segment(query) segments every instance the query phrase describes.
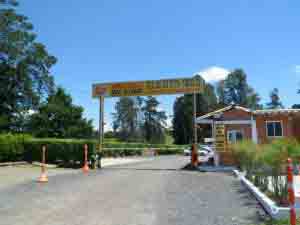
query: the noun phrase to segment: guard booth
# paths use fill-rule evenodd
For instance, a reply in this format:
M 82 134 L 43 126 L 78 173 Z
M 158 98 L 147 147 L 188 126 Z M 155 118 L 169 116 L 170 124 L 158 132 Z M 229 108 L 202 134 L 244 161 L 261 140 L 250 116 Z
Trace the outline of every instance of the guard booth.
M 300 140 L 300 129 L 298 125 L 300 124 L 300 109 L 277 109 L 253 110 L 233 104 L 223 108 L 206 114 L 197 118 L 197 123 L 200 128 L 202 124 L 209 124 L 211 127 L 211 138 L 215 141 L 213 145 L 218 156 L 221 164 L 228 165 L 233 165 L 235 162 L 232 152 L 231 145 L 239 141 L 246 139 L 251 140 L 255 143 L 262 144 L 270 142 L 275 138 L 290 137 Z

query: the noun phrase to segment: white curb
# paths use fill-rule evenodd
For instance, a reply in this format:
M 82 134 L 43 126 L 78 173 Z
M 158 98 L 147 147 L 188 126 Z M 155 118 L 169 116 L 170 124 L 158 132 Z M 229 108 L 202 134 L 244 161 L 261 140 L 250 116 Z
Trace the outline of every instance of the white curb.
M 260 203 L 265 210 L 271 217 L 275 219 L 288 218 L 289 216 L 289 210 L 291 210 L 287 207 L 280 207 L 276 205 L 277 204 L 262 192 L 251 182 L 247 179 L 245 178 L 245 174 L 238 171 L 239 170 L 233 170 L 234 173 L 238 178 L 249 190 L 255 197 Z M 299 211 L 299 209 L 296 210 Z

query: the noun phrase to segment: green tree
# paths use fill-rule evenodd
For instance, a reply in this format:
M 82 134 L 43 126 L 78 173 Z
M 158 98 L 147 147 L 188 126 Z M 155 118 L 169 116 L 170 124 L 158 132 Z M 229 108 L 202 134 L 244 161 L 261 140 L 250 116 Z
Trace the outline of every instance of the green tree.
M 165 141 L 165 133 L 166 121 L 167 117 L 165 112 L 163 111 L 159 111 L 158 109 L 159 103 L 155 97 L 149 96 L 145 99 L 145 103 L 142 109 L 144 113 L 144 118 L 143 131 L 146 142 L 147 141 L 151 143 L 164 143 Z
M 72 138 L 89 138 L 93 136 L 93 131 L 92 120 L 86 120 L 83 116 L 83 107 L 72 104 L 72 97 L 66 93 L 64 89 L 59 87 L 53 94 L 49 95 L 46 102 L 40 105 L 35 113 L 31 117 L 30 121 L 28 125 L 29 129 L 35 136 L 40 137 Z
M 245 72 L 241 69 L 236 69 L 228 75 L 228 76 L 225 80 L 220 82 L 217 89 L 218 97 L 220 106 L 221 105 L 228 105 L 233 103 L 241 106 L 248 107 L 254 109 L 262 107 L 259 104 L 260 99 L 258 94 L 254 91 L 254 89 L 249 86 L 247 82 L 247 76 Z
M 23 119 L 22 115 L 29 110 L 37 107 L 42 99 L 52 92 L 54 85 L 53 78 L 50 73 L 50 69 L 56 62 L 56 58 L 48 53 L 44 45 L 35 41 L 36 36 L 32 31 L 34 26 L 29 22 L 27 17 L 17 13 L 14 6 L 18 6 L 17 1 L 9 0 L 1 0 L 0 5 L 0 131 L 17 130 L 21 130 L 18 124 L 23 124 L 17 121 Z
M 139 138 L 140 138 L 140 128 L 141 122 L 140 124 L 141 118 L 141 107 L 143 100 L 142 98 L 132 97 L 121 97 L 115 106 L 115 111 L 113 114 L 113 126 L 114 132 L 118 134 L 119 138 L 123 140 L 133 140 Z
M 292 104 L 292 109 L 300 109 L 300 104 L 294 104 L 293 106 Z
M 192 142 L 193 138 L 193 95 L 189 94 L 185 94 L 184 96 L 178 97 L 175 101 L 173 108 L 174 116 L 172 121 L 173 127 L 173 134 L 174 140 L 176 144 L 187 144 Z M 217 98 L 213 86 L 207 83 L 204 93 L 200 94 L 197 94 L 196 99 L 197 97 L 197 116 L 199 116 L 214 110 L 218 107 L 217 102 Z M 209 136 L 210 129 L 206 126 L 202 126 L 202 130 L 199 133 L 199 137 L 201 138 Z
M 284 108 L 283 105 L 280 100 L 279 94 L 279 90 L 276 88 L 274 88 L 270 93 L 270 102 L 266 104 L 268 109 L 277 109 Z

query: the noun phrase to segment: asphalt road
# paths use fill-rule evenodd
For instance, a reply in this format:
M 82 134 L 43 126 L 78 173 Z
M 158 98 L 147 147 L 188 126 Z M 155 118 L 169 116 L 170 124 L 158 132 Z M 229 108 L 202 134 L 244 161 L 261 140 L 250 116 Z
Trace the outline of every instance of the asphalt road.
M 188 157 L 178 156 L 159 157 L 153 160 L 127 165 L 111 167 L 84 175 L 80 172 L 76 173 L 70 173 L 52 176 L 48 184 L 39 184 L 32 181 L 21 184 L 5 189 L 0 190 L 0 225 L 7 225 L 142 225 L 246 225 L 257 224 L 257 203 L 232 175 L 220 173 L 203 173 L 179 170 L 188 162 Z

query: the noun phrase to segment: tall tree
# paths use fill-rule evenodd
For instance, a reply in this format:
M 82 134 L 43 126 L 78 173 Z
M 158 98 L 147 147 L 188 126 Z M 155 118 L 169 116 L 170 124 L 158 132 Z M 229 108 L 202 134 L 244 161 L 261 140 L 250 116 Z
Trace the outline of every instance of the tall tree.
M 259 103 L 260 99 L 258 94 L 254 91 L 254 89 L 249 86 L 247 82 L 247 76 L 245 72 L 241 69 L 236 69 L 228 75 L 228 76 L 225 80 L 220 82 L 218 86 L 217 91 L 220 105 L 228 105 L 234 103 L 242 106 L 251 108 L 255 109 L 260 107 Z
M 173 127 L 173 134 L 174 140 L 176 144 L 184 144 L 191 143 L 193 139 L 193 95 L 189 94 L 176 98 L 173 108 L 174 116 L 172 121 Z M 204 114 L 210 111 L 212 111 L 218 107 L 217 100 L 213 86 L 207 83 L 204 93 L 201 94 L 197 94 L 196 99 L 197 97 L 197 115 L 199 116 Z M 209 131 L 208 127 L 203 127 L 203 129 L 199 135 L 200 138 L 207 136 Z
M 266 104 L 267 106 L 267 108 L 272 109 L 277 109 L 284 108 L 284 107 L 281 101 L 280 102 L 279 92 L 278 88 L 274 88 L 270 93 L 270 102 Z
M 93 136 L 93 131 L 92 120 L 88 120 L 83 117 L 83 107 L 72 104 L 72 99 L 70 95 L 66 93 L 63 88 L 58 88 L 53 94 L 49 95 L 46 102 L 40 105 L 35 113 L 31 117 L 30 121 L 28 125 L 29 131 L 33 133 L 33 135 L 40 137 L 72 138 L 89 138 Z
M 292 104 L 292 109 L 300 109 L 300 104 L 294 104 L 293 106 Z
M 121 97 L 115 106 L 115 111 L 113 114 L 113 128 L 114 130 L 122 140 L 129 140 L 137 138 L 140 136 L 139 127 L 140 129 L 141 113 L 141 107 L 143 100 L 142 98 L 130 97 Z
M 17 1 L 11 0 L 1 0 L 0 5 L 0 122 L 0 131 L 14 130 L 18 130 L 17 126 L 17 122 L 27 110 L 36 108 L 44 97 L 53 91 L 54 84 L 53 79 L 50 73 L 50 69 L 56 62 L 56 58 L 48 53 L 44 45 L 35 41 L 36 35 L 32 32 L 33 26 L 28 20 L 26 16 L 19 14 L 14 10 L 17 5 Z
M 164 143 L 165 141 L 165 133 L 166 121 L 167 117 L 164 111 L 159 111 L 158 109 L 159 103 L 155 97 L 149 96 L 145 99 L 145 104 L 143 108 L 144 116 L 143 132 L 144 134 L 145 140 L 151 143 Z

